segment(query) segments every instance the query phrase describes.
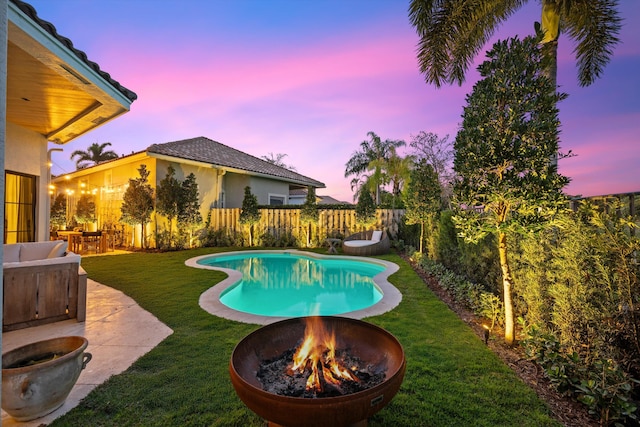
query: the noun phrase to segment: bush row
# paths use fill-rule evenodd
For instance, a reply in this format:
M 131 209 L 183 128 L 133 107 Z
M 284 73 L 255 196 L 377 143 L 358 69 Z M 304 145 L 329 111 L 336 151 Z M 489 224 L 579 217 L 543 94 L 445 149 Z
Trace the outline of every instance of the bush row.
M 610 215 L 615 209 L 598 209 L 584 202 L 577 212 L 566 212 L 540 233 L 520 236 L 510 241 L 510 262 L 515 282 L 514 293 L 515 308 L 520 327 L 520 340 L 530 357 L 538 362 L 561 392 L 573 395 L 587 406 L 604 424 L 633 425 L 636 421 L 640 371 L 640 243 L 636 225 L 629 220 Z M 468 244 L 457 238 L 450 212 L 441 212 L 438 225 L 430 230 L 426 246 L 430 250 L 420 262 L 421 267 L 438 279 L 451 295 L 478 314 L 494 322 L 501 322 L 501 276 L 495 242 L 491 236 L 475 245 Z M 413 243 L 409 228 L 401 227 L 401 247 L 404 239 Z

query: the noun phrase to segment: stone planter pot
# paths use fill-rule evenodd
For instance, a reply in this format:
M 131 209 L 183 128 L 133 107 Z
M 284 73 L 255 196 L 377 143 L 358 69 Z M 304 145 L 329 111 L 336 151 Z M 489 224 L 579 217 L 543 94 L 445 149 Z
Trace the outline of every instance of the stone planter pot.
M 18 421 L 26 421 L 36 419 L 48 414 L 59 408 L 63 404 L 77 380 L 82 370 L 91 359 L 91 354 L 84 351 L 88 345 L 88 341 L 84 337 L 76 336 L 67 336 L 32 343 L 12 350 L 2 355 L 2 408 L 12 417 Z

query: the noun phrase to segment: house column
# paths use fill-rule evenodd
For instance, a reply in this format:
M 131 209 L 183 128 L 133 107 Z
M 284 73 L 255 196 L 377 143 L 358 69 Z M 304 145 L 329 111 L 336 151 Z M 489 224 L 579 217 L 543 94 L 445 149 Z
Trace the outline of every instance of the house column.
M 226 173 L 226 171 L 221 169 L 218 169 L 217 173 L 216 182 L 216 204 L 217 208 L 223 208 L 222 203 L 223 202 L 222 195 L 222 189 L 223 177 Z
M 6 120 L 6 101 L 7 79 L 7 54 L 8 32 L 8 0 L 0 0 L 0 100 L 0 111 L 4 111 L 5 114 L 0 114 L 0 185 L 2 189 L 0 200 L 1 206 L 4 212 L 5 192 L 5 164 Z M 3 276 L 0 276 L 0 306 L 2 305 L 3 297 Z M 4 216 L 0 222 L 0 234 L 4 237 Z M 4 259 L 3 252 L 3 246 L 0 246 L 0 259 Z M 2 333 L 0 329 L 0 349 L 2 346 Z M 1 390 L 0 392 L 0 400 L 1 398 Z

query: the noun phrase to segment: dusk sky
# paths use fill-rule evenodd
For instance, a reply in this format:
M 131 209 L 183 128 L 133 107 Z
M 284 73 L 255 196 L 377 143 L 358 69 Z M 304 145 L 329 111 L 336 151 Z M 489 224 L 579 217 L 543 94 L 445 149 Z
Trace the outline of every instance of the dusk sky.
M 55 0 L 26 0 L 35 7 L 39 17 L 54 24 L 60 35 L 67 37 L 116 80 L 139 95 L 130 112 L 63 146 L 64 152 L 53 154 L 53 175 L 76 170 L 70 155 L 76 149 L 84 150 L 93 143 L 111 142 L 117 154 L 129 154 L 154 144 L 204 136 L 257 157 L 285 153 L 284 163 L 294 166 L 299 173 L 327 184 L 318 193 L 351 202 L 350 178 L 344 178 L 345 164 L 371 130 L 384 139 L 408 141 L 422 130 L 455 139 L 467 95 L 478 78 L 475 67 L 486 59 L 484 53 L 497 39 L 531 35 L 540 10 L 539 1 L 533 0 L 505 24 L 478 56 L 462 87 L 448 86 L 438 89 L 425 83 L 416 63 L 417 36 L 408 19 L 408 0 Z M 560 40 L 558 84 L 570 96 L 559 105 L 561 122 L 561 152 L 571 151 L 577 156 L 560 161 L 559 171 L 573 180 L 565 192 L 587 196 L 640 191 L 640 0 L 621 0 L 619 5 L 624 22 L 618 46 L 602 77 L 586 89 L 578 86 L 572 41 L 564 35 Z

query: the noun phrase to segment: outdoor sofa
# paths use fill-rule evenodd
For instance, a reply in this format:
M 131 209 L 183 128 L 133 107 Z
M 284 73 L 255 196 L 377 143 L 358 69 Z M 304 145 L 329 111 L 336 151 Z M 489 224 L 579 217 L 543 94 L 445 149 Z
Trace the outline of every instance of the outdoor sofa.
M 75 318 L 79 323 L 86 320 L 87 275 L 80 265 L 81 256 L 67 251 L 67 242 L 60 240 L 51 241 L 4 244 L 3 271 L 3 331 L 9 331 L 37 325 Z
M 385 231 L 377 230 L 367 230 L 367 231 L 356 233 L 346 237 L 342 245 L 344 253 L 349 255 L 368 256 L 384 254 L 390 251 L 390 241 Z

